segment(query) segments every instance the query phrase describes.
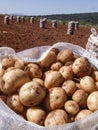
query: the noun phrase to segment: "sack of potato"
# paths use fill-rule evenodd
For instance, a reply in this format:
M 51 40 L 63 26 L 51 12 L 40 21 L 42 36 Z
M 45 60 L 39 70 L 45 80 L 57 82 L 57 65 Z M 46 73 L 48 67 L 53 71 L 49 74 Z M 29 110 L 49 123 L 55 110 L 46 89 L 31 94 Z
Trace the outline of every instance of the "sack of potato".
M 57 130 L 88 130 L 92 129 L 93 130 L 97 129 L 98 115 L 98 62 L 97 58 L 90 55 L 88 51 L 79 46 L 68 43 L 60 42 L 50 46 L 45 46 L 32 48 L 21 52 L 17 53 L 11 48 L 5 47 L 0 48 L 0 60 L 1 65 L 0 74 L 0 99 L 1 97 L 0 104 L 0 130 L 22 130 L 20 129 L 27 130 L 46 130 L 50 129 Z

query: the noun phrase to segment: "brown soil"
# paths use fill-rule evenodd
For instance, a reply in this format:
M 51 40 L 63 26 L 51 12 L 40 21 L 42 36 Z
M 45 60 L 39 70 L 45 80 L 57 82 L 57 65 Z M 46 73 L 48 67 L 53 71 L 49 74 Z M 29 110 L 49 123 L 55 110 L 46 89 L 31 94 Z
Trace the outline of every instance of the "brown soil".
M 74 34 L 72 35 L 67 35 L 67 25 L 64 25 L 60 23 L 58 24 L 57 28 L 53 28 L 51 27 L 51 23 L 47 23 L 46 28 L 44 29 L 40 29 L 39 26 L 39 21 L 35 21 L 35 23 L 34 24 L 30 24 L 30 23 L 27 19 L 25 22 L 17 23 L 16 20 L 10 21 L 10 23 L 9 25 L 5 25 L 3 22 L 4 16 L 0 16 L 0 47 L 5 47 L 3 46 L 12 47 L 17 52 L 30 48 L 37 46 L 48 45 L 53 45 L 54 43 L 61 42 L 67 42 L 71 43 L 76 44 L 85 48 L 85 46 L 87 42 L 89 36 L 91 32 L 90 33 L 90 28 L 87 28 L 80 25 L 78 30 L 75 30 Z

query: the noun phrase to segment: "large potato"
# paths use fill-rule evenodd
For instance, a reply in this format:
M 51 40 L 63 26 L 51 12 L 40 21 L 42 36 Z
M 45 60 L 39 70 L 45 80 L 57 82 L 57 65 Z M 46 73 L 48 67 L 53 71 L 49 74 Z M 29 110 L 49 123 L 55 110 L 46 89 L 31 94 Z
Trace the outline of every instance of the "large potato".
M 44 108 L 48 111 L 54 110 L 57 109 L 63 108 L 65 101 L 66 103 L 67 97 L 67 96 L 64 90 L 65 89 L 63 89 L 60 87 L 54 87 L 56 88 L 51 88 L 50 87 L 49 92 L 46 97 L 44 101 Z
M 28 75 L 25 71 L 18 69 L 14 69 L 12 70 L 11 70 L 5 73 L 2 78 L 1 85 L 1 91 L 5 94 L 10 95 L 17 92 L 18 89 L 24 84 L 29 81 L 30 81 L 30 79 Z
M 46 90 L 45 90 L 44 86 L 43 86 L 39 83 L 35 81 L 31 81 L 26 83 L 20 88 L 19 95 L 20 100 L 22 103 L 23 104 L 26 106 L 34 106 L 40 104 L 43 100 L 46 94 Z
M 91 71 L 91 67 L 92 68 L 90 63 L 89 62 L 87 58 L 83 57 L 80 57 L 76 59 L 73 63 L 72 68 L 75 75 L 81 77 L 85 76 L 90 75 Z
M 68 114 L 62 109 L 57 109 L 52 111 L 46 116 L 46 118 L 44 124 L 46 126 L 53 126 L 60 125 L 68 123 L 69 119 Z
M 53 70 L 50 71 L 46 73 L 44 83 L 46 88 L 60 87 L 64 80 L 63 76 L 61 75 L 59 71 L 51 71 Z
M 43 126 L 44 125 L 44 121 L 46 117 L 46 113 L 42 108 L 38 107 L 31 107 L 27 109 L 26 116 L 28 121 L 38 124 L 38 125 L 42 125 Z

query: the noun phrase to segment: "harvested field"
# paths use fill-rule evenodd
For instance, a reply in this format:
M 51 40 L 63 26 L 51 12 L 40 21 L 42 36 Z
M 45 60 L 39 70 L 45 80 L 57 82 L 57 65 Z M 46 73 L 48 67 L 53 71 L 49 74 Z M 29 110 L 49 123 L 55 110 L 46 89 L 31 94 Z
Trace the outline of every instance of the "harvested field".
M 25 20 L 24 22 L 17 23 L 16 18 L 15 20 L 11 20 L 9 25 L 4 24 L 4 16 L 1 15 L 0 18 L 0 47 L 6 46 L 8 47 L 12 47 L 17 52 L 27 49 L 37 46 L 48 45 L 53 45 L 54 43 L 61 42 L 67 42 L 79 45 L 85 48 L 85 46 L 87 42 L 88 38 L 91 33 L 90 28 L 87 28 L 80 25 L 78 30 L 75 30 L 74 34 L 72 35 L 67 35 L 67 25 L 63 25 L 62 23 L 58 23 L 57 28 L 52 28 L 52 24 L 50 21 L 50 23 L 48 22 L 45 26 L 45 28 L 40 28 L 39 25 L 39 21 L 34 21 L 34 23 L 30 23 L 30 21 L 29 20 Z

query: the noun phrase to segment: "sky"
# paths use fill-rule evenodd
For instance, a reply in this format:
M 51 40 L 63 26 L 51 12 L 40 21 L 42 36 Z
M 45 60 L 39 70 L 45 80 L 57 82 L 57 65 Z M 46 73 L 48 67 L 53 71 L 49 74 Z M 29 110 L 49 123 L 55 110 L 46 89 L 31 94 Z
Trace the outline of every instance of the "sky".
M 97 12 L 98 12 L 98 0 L 0 0 L 0 14 L 15 14 L 13 13 L 17 14 L 30 15 L 43 15 L 60 14 L 65 14 L 80 13 Z

